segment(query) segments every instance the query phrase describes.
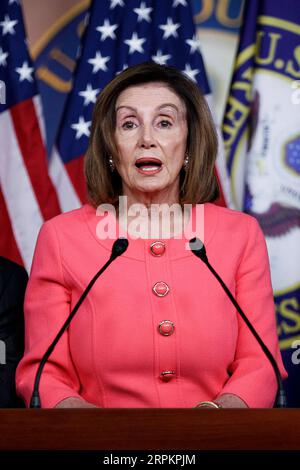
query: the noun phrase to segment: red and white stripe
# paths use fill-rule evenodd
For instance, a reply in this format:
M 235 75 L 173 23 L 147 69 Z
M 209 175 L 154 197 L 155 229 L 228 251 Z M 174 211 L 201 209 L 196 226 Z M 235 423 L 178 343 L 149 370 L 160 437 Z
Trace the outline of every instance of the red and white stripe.
M 81 197 L 79 192 L 75 190 L 76 186 L 81 186 L 84 182 L 83 172 L 83 168 L 75 174 L 70 174 L 67 169 L 67 168 L 63 163 L 59 154 L 55 146 L 53 149 L 49 166 L 49 173 L 53 183 L 55 186 L 59 200 L 60 206 L 63 212 L 65 212 L 80 207 L 82 202 L 85 202 L 85 198 Z
M 35 100 L 29 99 L 16 105 L 0 114 L 0 140 L 1 144 L 0 161 L 0 224 L 2 233 L 0 237 L 0 254 L 18 262 L 22 262 L 29 271 L 34 250 L 38 233 L 42 223 L 46 220 L 60 213 L 61 211 L 55 188 L 49 176 L 45 149 L 39 123 Z
M 75 189 L 67 170 L 55 146 L 52 151 L 50 160 L 48 163 L 48 169 L 50 178 L 56 190 L 57 195 L 62 212 L 64 212 L 78 208 L 81 206 L 81 202 L 86 202 L 79 198 L 78 194 Z M 46 140 L 45 125 L 40 96 L 36 96 L 34 99 L 35 108 L 44 143 Z M 83 179 L 83 170 L 81 175 L 76 175 L 77 179 Z

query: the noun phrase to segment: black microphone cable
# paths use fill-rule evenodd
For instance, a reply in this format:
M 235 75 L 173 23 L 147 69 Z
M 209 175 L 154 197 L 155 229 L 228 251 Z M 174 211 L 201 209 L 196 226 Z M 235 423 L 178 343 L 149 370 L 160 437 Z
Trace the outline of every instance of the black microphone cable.
M 255 329 L 226 285 L 219 275 L 211 265 L 208 260 L 204 244 L 201 240 L 197 238 L 192 238 L 189 242 L 190 247 L 192 252 L 206 264 L 206 265 L 218 281 L 229 298 L 248 327 L 255 338 L 261 347 L 266 356 L 270 362 L 273 368 L 276 378 L 278 386 L 278 389 L 275 403 L 277 408 L 283 408 L 287 406 L 287 402 L 285 392 L 283 386 L 281 375 L 277 364 L 272 354 L 259 335 Z
M 114 242 L 111 255 L 109 259 L 105 264 L 96 274 L 92 279 L 86 288 L 76 304 L 70 313 L 68 317 L 47 350 L 41 360 L 38 368 L 36 373 L 32 396 L 30 403 L 30 408 L 41 408 L 41 403 L 39 393 L 39 385 L 41 377 L 42 372 L 45 365 L 53 351 L 56 345 L 67 328 L 83 302 L 89 292 L 99 277 L 116 258 L 121 255 L 127 250 L 128 244 L 128 240 L 125 238 L 119 238 Z

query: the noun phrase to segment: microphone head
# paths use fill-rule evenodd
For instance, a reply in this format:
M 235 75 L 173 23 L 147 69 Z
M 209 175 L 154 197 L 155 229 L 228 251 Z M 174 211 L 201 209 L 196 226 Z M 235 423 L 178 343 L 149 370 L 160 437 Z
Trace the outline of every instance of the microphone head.
M 116 257 L 121 255 L 127 250 L 129 242 L 128 241 L 125 237 L 119 237 L 114 243 L 112 249 L 112 256 Z
M 190 248 L 193 253 L 204 262 L 208 262 L 208 261 L 204 244 L 203 243 L 199 238 L 193 237 L 189 242 Z

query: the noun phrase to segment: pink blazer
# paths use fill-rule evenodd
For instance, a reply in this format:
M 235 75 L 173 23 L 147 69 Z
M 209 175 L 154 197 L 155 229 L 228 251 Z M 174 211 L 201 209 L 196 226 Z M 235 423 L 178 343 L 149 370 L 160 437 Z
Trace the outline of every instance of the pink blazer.
M 276 392 L 276 382 L 273 371 L 263 352 L 206 266 L 186 248 L 187 239 L 169 239 L 151 249 L 151 244 L 159 240 L 129 239 L 129 249 L 111 264 L 94 286 L 51 356 L 43 371 L 40 386 L 42 407 L 53 407 L 66 397 L 80 397 L 100 407 L 158 407 L 189 408 L 204 400 L 211 400 L 225 393 L 235 394 L 244 400 L 249 407 L 272 407 Z M 25 301 L 26 349 L 17 371 L 17 392 L 29 405 L 35 373 L 40 359 L 92 277 L 109 258 L 114 239 L 101 240 L 97 236 L 97 224 L 101 219 L 88 203 L 81 208 L 58 216 L 44 224 L 39 235 Z M 204 240 L 209 260 L 224 280 L 275 357 L 284 378 L 286 373 L 283 367 L 277 339 L 274 306 L 265 240 L 255 219 L 247 215 L 208 203 L 193 207 L 190 225 L 194 220 L 196 211 L 204 207 Z

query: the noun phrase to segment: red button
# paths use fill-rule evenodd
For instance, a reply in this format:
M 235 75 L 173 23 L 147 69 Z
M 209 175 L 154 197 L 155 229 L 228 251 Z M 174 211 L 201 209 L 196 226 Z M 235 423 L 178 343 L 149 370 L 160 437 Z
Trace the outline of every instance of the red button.
M 156 295 L 160 297 L 166 296 L 169 291 L 170 290 L 168 285 L 164 282 L 163 281 L 159 281 L 153 286 L 153 290 Z
M 165 381 L 166 382 L 170 381 L 175 375 L 175 372 L 173 371 L 167 370 L 169 371 L 165 371 L 161 372 L 160 376 L 161 380 Z
M 150 251 L 153 256 L 161 256 L 164 254 L 165 250 L 165 245 L 164 243 L 160 241 L 155 241 L 157 242 L 153 242 L 150 247 Z
M 163 320 L 159 325 L 159 331 L 162 335 L 167 336 L 172 335 L 174 331 L 174 323 L 168 320 Z

